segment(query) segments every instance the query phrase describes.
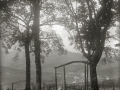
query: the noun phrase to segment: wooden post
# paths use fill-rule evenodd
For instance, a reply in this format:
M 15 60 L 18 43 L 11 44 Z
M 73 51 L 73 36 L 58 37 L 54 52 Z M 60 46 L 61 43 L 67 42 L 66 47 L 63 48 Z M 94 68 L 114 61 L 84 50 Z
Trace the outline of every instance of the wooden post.
M 57 90 L 57 68 L 55 68 L 55 78 L 56 90 Z
M 105 90 L 104 84 L 102 82 L 103 89 Z
M 115 90 L 115 87 L 113 82 L 113 90 Z
M 66 77 L 65 72 L 65 66 L 63 67 L 64 71 L 64 90 L 66 90 L 66 78 L 65 75 Z
M 88 90 L 88 63 L 87 65 L 87 90 Z
M 45 90 L 45 84 L 43 82 L 43 90 Z
M 91 90 L 90 87 L 89 90 Z
M 86 90 L 86 62 L 85 64 L 85 90 Z
M 13 85 L 15 84 L 13 82 L 12 84 L 12 90 L 14 89 Z

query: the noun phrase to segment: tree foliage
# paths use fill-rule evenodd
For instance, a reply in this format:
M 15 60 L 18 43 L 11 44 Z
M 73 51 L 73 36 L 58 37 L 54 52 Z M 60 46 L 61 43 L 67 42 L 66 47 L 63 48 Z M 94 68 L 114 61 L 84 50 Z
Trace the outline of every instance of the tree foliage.
M 10 5 L 9 4 L 7 8 L 1 8 L 1 14 L 2 18 L 1 29 L 2 47 L 5 48 L 6 52 L 7 53 L 8 53 L 8 49 L 10 49 L 13 45 L 17 44 L 17 46 L 13 49 L 16 50 L 21 51 L 21 47 L 23 47 L 23 49 L 25 49 L 26 54 L 29 55 L 29 54 L 31 52 L 35 53 L 36 52 L 35 47 L 35 45 L 33 37 L 35 37 L 33 28 L 34 21 L 33 8 L 32 4 L 28 1 L 23 1 L 25 2 L 19 1 L 17 1 L 13 3 L 15 4 Z M 39 30 L 40 33 L 36 33 L 39 35 L 38 38 L 40 40 L 41 46 L 40 44 L 41 51 L 39 52 L 40 54 L 41 61 L 44 61 L 44 55 L 46 55 L 46 56 L 51 52 L 56 50 L 61 53 L 64 53 L 64 50 L 62 40 L 60 36 L 58 35 L 53 31 L 49 30 L 51 32 L 46 32 L 43 30 Z M 44 8 L 39 12 L 41 13 L 40 16 L 41 21 L 38 27 L 42 29 L 41 27 L 44 26 L 52 25 L 54 24 L 53 15 L 47 15 L 53 12 L 49 11 L 51 10 L 46 8 L 51 8 L 48 6 L 51 6 L 51 3 L 45 3 Z M 28 68 L 26 69 L 26 73 L 29 73 L 25 76 L 28 77 L 30 74 L 30 67 L 27 66 L 30 65 L 30 57 L 26 55 L 26 65 Z M 20 53 L 16 53 L 15 57 L 12 59 L 16 60 L 18 58 L 18 54 Z M 25 88 L 28 90 L 30 88 Z M 30 77 L 29 79 L 26 80 L 30 80 Z M 30 50 L 30 52 L 29 52 L 29 48 Z M 28 86 L 30 87 L 30 85 Z M 52 11 L 52 8 L 51 9 Z M 45 13 L 46 12 L 48 13 Z
M 69 40 L 71 41 L 71 45 L 75 45 L 74 46 L 77 50 L 82 51 L 82 52 L 86 58 L 89 58 L 89 54 L 91 58 L 92 57 L 93 57 L 95 53 L 96 53 L 100 50 L 98 49 L 104 48 L 105 43 L 110 39 L 107 38 L 111 38 L 110 35 L 109 30 L 111 26 L 112 28 L 116 20 L 117 15 L 116 13 L 117 9 L 116 9 L 118 5 L 116 6 L 115 6 L 117 2 L 115 0 L 112 4 L 112 1 L 109 1 L 109 0 L 105 2 L 106 1 L 99 0 L 99 2 L 94 1 L 94 0 L 89 1 L 83 0 L 79 1 L 69 0 L 71 1 L 63 0 L 67 3 L 65 4 L 63 1 L 64 5 L 63 3 L 60 9 L 59 7 L 59 9 L 61 12 L 66 10 L 66 12 L 63 13 L 64 16 L 62 21 L 59 21 L 64 24 L 70 35 Z M 64 6 L 65 7 L 62 11 L 61 8 Z M 67 10 L 66 9 L 67 7 Z M 102 48 L 99 48 L 100 47 Z
M 117 1 L 109 0 L 99 0 L 98 2 L 95 0 L 64 0 L 61 9 L 63 6 L 67 8 L 66 12 L 64 12 L 63 22 L 59 21 L 64 24 L 70 34 L 69 40 L 71 41 L 71 45 L 74 45 L 75 49 L 82 52 L 85 58 L 86 57 L 90 63 L 91 73 L 91 82 L 92 90 L 98 90 L 97 79 L 96 67 L 101 57 L 104 50 L 105 48 L 106 50 L 109 49 L 105 47 L 105 43 L 106 43 L 110 35 L 108 31 L 114 24 L 116 20 L 117 17 L 116 16 L 117 11 L 116 8 L 117 8 L 115 5 Z M 58 9 L 62 12 L 64 11 L 62 10 Z
M 9 48 L 10 49 L 15 43 L 19 43 L 20 48 L 21 46 L 22 48 L 25 44 L 25 41 L 27 36 L 27 32 L 26 28 L 29 27 L 29 36 L 30 36 L 29 40 L 31 40 L 33 36 L 32 37 L 32 32 L 31 28 L 33 23 L 33 15 L 29 13 L 32 13 L 32 7 L 31 7 L 29 2 L 26 3 L 26 4 L 22 2 L 16 2 L 13 7 L 13 5 L 10 6 L 9 4 L 9 11 L 7 11 L 4 9 L 2 9 L 1 13 L 2 19 L 0 20 L 4 20 L 1 24 L 1 35 L 3 46 L 6 50 L 7 53 Z M 58 51 L 59 53 L 60 49 L 62 54 L 62 52 L 64 53 L 63 43 L 61 37 L 54 32 L 50 27 L 52 25 L 54 25 L 56 24 L 52 18 L 53 18 L 54 14 L 49 10 L 47 12 L 47 8 L 52 4 L 47 2 L 43 7 L 40 15 L 41 21 L 40 25 L 39 25 L 41 29 L 40 34 L 40 38 L 42 42 L 41 48 L 45 50 L 42 50 L 42 53 L 50 53 L 47 51 L 51 51 L 54 52 L 51 50 Z M 33 42 L 31 42 L 30 47 L 30 52 L 31 52 L 35 51 L 33 49 L 34 47 Z M 49 27 L 49 28 L 45 28 L 50 30 L 46 31 L 42 30 L 43 27 Z M 17 49 L 15 46 L 15 50 L 20 49 L 19 47 Z M 49 48 L 49 50 L 46 50 L 47 49 L 45 48 Z M 52 8 L 51 8 L 52 10 L 54 9 Z M 51 15 L 48 14 L 52 13 L 51 14 Z M 45 13 L 46 12 L 48 13 Z

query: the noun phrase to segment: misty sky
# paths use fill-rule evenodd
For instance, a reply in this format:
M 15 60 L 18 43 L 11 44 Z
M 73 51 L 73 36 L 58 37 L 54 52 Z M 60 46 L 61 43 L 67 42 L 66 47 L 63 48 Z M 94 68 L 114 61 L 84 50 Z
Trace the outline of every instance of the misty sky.
M 73 48 L 75 47 L 73 46 L 68 45 L 70 44 L 70 40 L 69 42 L 68 37 L 69 36 L 67 32 L 64 28 L 65 27 L 63 27 L 59 25 L 54 25 L 52 28 L 52 30 L 55 30 L 57 34 L 59 34 L 63 40 L 63 45 L 64 43 L 65 49 L 66 49 L 71 52 L 79 52 Z M 113 40 L 110 41 L 110 42 L 105 45 L 109 45 L 115 48 L 116 48 L 115 45 L 115 44 L 119 43 L 117 41 Z M 116 28 L 112 28 L 109 30 L 113 36 L 115 33 Z M 11 51 L 13 51 L 13 49 L 8 50 Z
M 56 26 L 53 26 L 53 30 L 55 30 L 57 34 L 58 34 L 62 37 L 63 41 L 64 44 L 66 49 L 69 51 L 74 52 L 79 52 L 73 48 L 74 47 L 69 45 L 70 43 L 69 39 L 68 41 L 68 36 L 69 36 L 67 32 L 64 28 L 64 27 L 58 25 L 54 25 Z M 110 42 L 105 45 L 110 45 L 110 46 L 115 48 L 115 44 L 119 43 L 117 42 L 119 41 L 111 40 Z M 115 35 L 116 33 L 115 32 L 116 28 L 112 28 L 108 31 L 110 31 L 111 35 Z

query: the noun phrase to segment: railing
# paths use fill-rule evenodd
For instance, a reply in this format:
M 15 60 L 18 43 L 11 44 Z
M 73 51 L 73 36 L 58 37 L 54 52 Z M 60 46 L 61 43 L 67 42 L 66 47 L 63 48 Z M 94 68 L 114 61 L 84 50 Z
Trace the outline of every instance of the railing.
M 23 85 L 20 84 L 22 83 L 12 83 L 8 85 L 9 87 L 5 89 L 0 89 L 3 90 L 25 90 L 25 84 Z M 99 83 L 99 90 L 120 90 L 118 89 L 119 87 L 119 86 L 112 83 L 113 84 L 106 85 L 105 83 L 101 83 L 100 85 Z M 85 85 L 77 84 L 66 84 L 66 90 L 85 90 Z M 42 84 L 42 90 L 56 90 L 56 89 L 55 84 Z M 36 84 L 32 83 L 31 84 L 31 90 L 36 90 Z M 64 90 L 64 85 L 58 85 L 58 89 L 57 90 Z M 91 90 L 90 85 L 89 83 L 88 88 L 88 90 Z

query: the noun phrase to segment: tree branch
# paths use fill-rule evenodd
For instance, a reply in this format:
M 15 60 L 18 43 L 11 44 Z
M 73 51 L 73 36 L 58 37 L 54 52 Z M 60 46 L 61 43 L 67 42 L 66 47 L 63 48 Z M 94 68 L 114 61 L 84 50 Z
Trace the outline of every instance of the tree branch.
M 10 25 L 14 27 L 15 29 L 16 27 L 17 32 L 18 30 L 20 34 L 25 38 L 24 34 L 21 32 L 20 31 L 18 27 L 12 24 L 10 24 Z M 8 22 L 5 22 L 8 24 L 9 26 L 9 23 Z
M 70 1 L 70 5 L 73 12 L 76 17 L 77 12 L 76 14 L 77 11 L 77 7 L 76 9 L 76 12 L 75 12 L 71 2 L 71 0 Z
M 76 16 L 75 15 L 74 11 L 71 10 L 71 6 L 70 8 L 68 1 L 67 3 L 67 0 L 65 0 L 66 3 L 68 8 L 72 14 L 72 16 Z
M 27 24 L 24 20 L 10 13 L 3 9 L 4 12 L 15 18 L 17 18 L 26 24 Z
M 89 18 L 91 22 L 90 23 L 90 30 L 94 38 L 96 38 L 95 35 L 96 35 L 93 27 L 94 26 L 92 16 L 92 12 L 89 4 L 89 0 L 86 0 L 89 12 Z
M 80 46 L 85 57 L 88 58 L 88 56 L 85 51 L 83 47 L 82 39 L 81 38 L 78 26 L 77 18 L 75 18 L 76 22 L 76 29 L 78 33 Z
M 94 13 L 95 19 L 96 21 L 96 16 L 95 9 L 93 5 L 93 2 L 90 0 L 92 7 Z

